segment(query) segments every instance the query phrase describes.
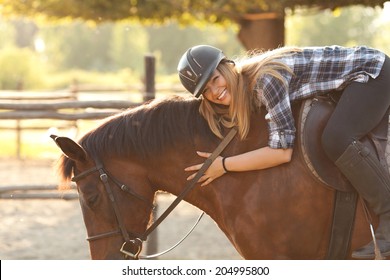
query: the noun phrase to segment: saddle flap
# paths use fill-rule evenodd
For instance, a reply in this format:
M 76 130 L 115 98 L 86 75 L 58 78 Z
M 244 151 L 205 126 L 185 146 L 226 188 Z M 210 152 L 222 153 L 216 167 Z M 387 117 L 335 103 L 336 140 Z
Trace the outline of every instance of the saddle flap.
M 334 189 L 342 191 L 352 191 L 353 187 L 332 161 L 327 156 L 321 145 L 321 137 L 324 129 L 337 104 L 327 96 L 320 96 L 315 98 L 306 100 L 302 105 L 300 116 L 300 123 L 301 149 L 307 165 L 311 171 L 321 182 Z M 388 170 L 388 165 L 386 156 L 387 144 L 387 138 L 389 122 L 389 117 L 386 113 L 381 122 L 367 136 L 360 140 L 377 156 L 383 166 Z
M 302 144 L 308 158 L 312 167 L 317 174 L 315 174 L 322 182 L 331 187 L 341 191 L 352 191 L 353 189 L 349 182 L 339 170 L 335 164 L 328 158 L 323 149 L 321 143 L 321 139 L 322 133 L 336 105 L 330 100 L 331 99 L 318 97 L 311 100 L 310 110 L 307 115 L 304 124 L 302 134 Z

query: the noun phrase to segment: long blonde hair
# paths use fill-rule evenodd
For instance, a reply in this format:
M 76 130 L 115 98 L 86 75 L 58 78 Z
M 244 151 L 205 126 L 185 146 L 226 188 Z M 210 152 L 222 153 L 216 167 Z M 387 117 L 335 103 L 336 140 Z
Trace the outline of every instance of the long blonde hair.
M 252 113 L 260 108 L 259 102 L 254 89 L 258 78 L 264 75 L 270 75 L 282 81 L 286 88 L 288 87 L 287 83 L 280 72 L 284 70 L 292 74 L 292 70 L 285 64 L 276 60 L 283 56 L 292 54 L 292 53 L 301 51 L 301 49 L 293 47 L 285 47 L 262 53 L 253 52 L 238 60 L 233 64 L 224 60 L 218 65 L 217 69 L 225 79 L 227 84 L 227 89 L 231 96 L 231 102 L 229 107 L 215 104 L 202 97 L 200 112 L 208 122 L 210 128 L 216 136 L 223 139 L 222 132 L 223 128 L 237 127 L 241 139 L 245 139 L 250 129 L 250 117 Z

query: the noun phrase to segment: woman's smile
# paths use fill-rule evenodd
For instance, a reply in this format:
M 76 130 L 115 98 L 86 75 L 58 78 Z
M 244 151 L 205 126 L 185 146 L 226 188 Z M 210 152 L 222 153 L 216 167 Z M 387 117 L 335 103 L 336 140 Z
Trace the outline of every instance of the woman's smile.
M 222 100 L 226 97 L 227 93 L 227 90 L 226 87 L 218 97 L 217 99 L 221 101 Z
M 208 83 L 207 83 L 203 92 L 203 96 L 210 101 L 214 103 L 225 105 L 230 105 L 231 97 L 230 93 L 227 89 L 227 84 L 225 79 L 220 73 L 218 70 L 215 70 L 213 74 Z

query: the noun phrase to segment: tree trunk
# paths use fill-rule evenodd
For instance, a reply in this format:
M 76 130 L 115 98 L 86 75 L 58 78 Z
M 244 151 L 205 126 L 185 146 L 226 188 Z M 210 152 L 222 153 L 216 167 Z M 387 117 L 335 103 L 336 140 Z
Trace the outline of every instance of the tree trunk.
M 240 41 L 247 50 L 259 49 L 262 50 L 268 50 L 283 46 L 285 33 L 284 28 L 284 15 L 279 13 L 264 13 L 262 14 L 250 14 L 244 15 L 240 21 L 240 30 L 238 34 L 238 37 Z

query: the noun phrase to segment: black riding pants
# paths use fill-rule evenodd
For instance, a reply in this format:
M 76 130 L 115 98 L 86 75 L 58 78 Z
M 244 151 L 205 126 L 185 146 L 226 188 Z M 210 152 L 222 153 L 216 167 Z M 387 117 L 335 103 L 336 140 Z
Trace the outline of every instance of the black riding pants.
M 329 158 L 335 162 L 353 141 L 361 139 L 377 126 L 386 113 L 390 105 L 390 58 L 386 56 L 384 64 L 379 76 L 375 79 L 370 78 L 367 83 L 353 82 L 345 88 L 338 103 L 325 128 L 322 137 L 322 145 Z

